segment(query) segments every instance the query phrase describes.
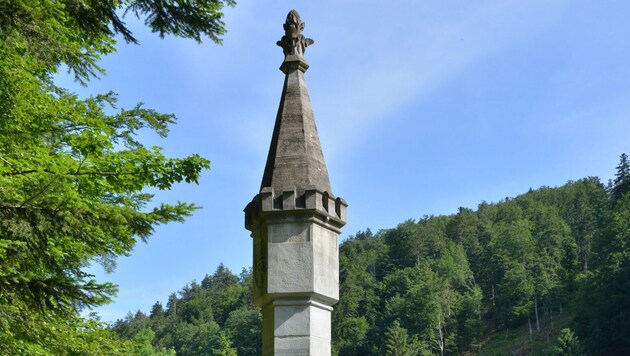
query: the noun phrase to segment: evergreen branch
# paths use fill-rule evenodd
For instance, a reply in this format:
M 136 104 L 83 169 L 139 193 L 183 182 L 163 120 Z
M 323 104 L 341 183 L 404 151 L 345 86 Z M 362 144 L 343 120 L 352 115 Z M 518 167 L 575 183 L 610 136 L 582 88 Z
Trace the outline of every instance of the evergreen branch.
M 24 206 L 33 200 L 42 195 L 45 191 L 49 189 L 52 184 L 59 180 L 59 176 L 55 176 L 41 189 L 36 193 L 24 201 L 20 206 Z

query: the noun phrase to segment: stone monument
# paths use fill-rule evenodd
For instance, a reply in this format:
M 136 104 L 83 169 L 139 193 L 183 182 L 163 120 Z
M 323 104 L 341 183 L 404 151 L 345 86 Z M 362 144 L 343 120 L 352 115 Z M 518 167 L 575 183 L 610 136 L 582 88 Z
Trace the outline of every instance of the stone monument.
M 331 311 L 339 296 L 339 270 L 338 237 L 341 227 L 345 225 L 347 204 L 343 199 L 333 196 L 303 74 L 309 66 L 303 56 L 306 48 L 314 42 L 302 35 L 304 24 L 295 10 L 290 10 L 284 25 L 285 35 L 277 43 L 283 50 L 285 58 L 280 68 L 285 75 L 285 80 L 260 191 L 245 208 L 245 226 L 251 233 L 253 240 L 253 301 L 263 312 L 263 355 L 331 355 Z

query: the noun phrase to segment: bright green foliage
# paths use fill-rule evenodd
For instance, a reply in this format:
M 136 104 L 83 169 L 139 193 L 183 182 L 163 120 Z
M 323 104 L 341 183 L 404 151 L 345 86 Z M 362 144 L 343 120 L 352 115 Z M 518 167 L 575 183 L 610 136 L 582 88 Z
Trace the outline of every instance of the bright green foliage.
M 379 289 L 379 279 L 386 274 L 387 266 L 387 245 L 380 239 L 375 239 L 369 228 L 366 232 L 360 232 L 345 241 L 340 249 L 340 295 L 343 296 L 336 305 L 332 317 L 333 351 L 342 354 L 368 354 L 369 336 L 370 325 L 376 325 L 379 306 L 379 297 L 377 293 Z
M 182 221 L 196 209 L 195 205 L 182 202 L 173 204 L 153 203 L 147 189 L 169 189 L 177 182 L 197 183 L 202 170 L 209 168 L 209 161 L 195 154 L 182 158 L 166 158 L 159 147 L 147 147 L 137 140 L 139 132 L 166 137 L 169 126 L 175 122 L 175 115 L 159 113 L 140 104 L 128 109 L 116 108 L 116 94 L 111 92 L 82 99 L 53 83 L 52 76 L 63 64 L 84 84 L 103 71 L 98 65 L 99 58 L 115 51 L 115 34 L 120 33 L 128 42 L 135 42 L 133 35 L 117 15 L 127 11 L 145 19 L 148 26 L 161 35 L 169 34 L 200 40 L 205 34 L 217 43 L 224 32 L 221 9 L 225 5 L 235 5 L 232 0 L 173 1 L 87 0 L 7 0 L 0 2 L 0 321 L 0 334 L 5 350 L 31 350 L 27 353 L 50 352 L 60 354 L 82 350 L 90 345 L 78 346 L 63 340 L 77 340 L 78 345 L 97 332 L 95 324 L 85 328 L 77 314 L 81 307 L 105 304 L 116 291 L 114 284 L 96 282 L 84 269 L 90 262 L 99 261 L 108 269 L 113 268 L 116 257 L 129 254 L 138 239 L 146 241 L 156 225 Z
M 24 313 L 19 309 L 25 307 L 21 304 L 10 306 L 4 306 L 0 318 L 2 325 L 2 331 L 0 335 L 0 355 L 47 355 L 51 356 L 71 354 L 76 355 L 100 355 L 131 354 L 136 349 L 133 342 L 118 339 L 115 333 L 104 328 L 104 324 L 95 319 L 83 319 L 76 313 L 62 317 L 50 316 L 44 317 L 35 313 Z
M 575 335 L 569 328 L 562 329 L 558 338 L 556 342 L 555 351 L 556 355 L 561 356 L 583 356 L 584 352 L 577 337 Z
M 56 94 L 33 91 L 27 95 L 37 98 L 31 102 L 17 98 L 25 107 L 11 111 L 9 120 L 3 120 L 0 126 L 0 158 L 3 163 L 0 167 L 0 213 L 2 228 L 0 239 L 0 256 L 4 262 L 0 268 L 5 298 L 13 296 L 26 302 L 33 308 L 60 311 L 72 309 L 77 306 L 102 304 L 115 290 L 113 285 L 97 283 L 81 270 L 93 259 L 100 258 L 107 262 L 120 255 L 128 255 L 138 238 L 145 240 L 152 234 L 155 225 L 176 221 L 180 222 L 195 209 L 195 205 L 179 202 L 174 205 L 163 204 L 147 209 L 153 195 L 142 192 L 147 186 L 166 190 L 178 181 L 197 182 L 201 170 L 208 167 L 208 161 L 196 155 L 180 159 L 167 159 L 157 147 L 147 148 L 135 141 L 133 134 L 143 128 L 153 128 L 163 136 L 172 117 L 139 107 L 110 116 L 104 113 L 104 105 L 116 103 L 113 95 L 99 96 L 82 101 L 59 89 Z
M 222 18 L 222 7 L 235 5 L 235 0 L 199 0 L 194 2 L 183 0 L 158 1 L 154 0 L 113 0 L 109 1 L 95 0 L 5 0 L 0 3 L 0 37 L 3 41 L 3 49 L 20 56 L 24 56 L 29 62 L 27 68 L 15 68 L 31 71 L 41 77 L 56 70 L 60 63 L 66 64 L 79 80 L 86 81 L 97 74 L 105 72 L 97 65 L 101 56 L 115 51 L 115 34 L 119 33 L 127 42 L 138 43 L 119 15 L 130 13 L 145 20 L 146 25 L 161 36 L 168 34 L 193 39 L 200 43 L 202 36 L 207 36 L 217 43 L 221 43 L 221 36 L 226 32 Z
M 390 356 L 410 356 L 430 354 L 427 350 L 422 347 L 417 341 L 410 339 L 406 329 L 402 328 L 398 321 L 394 321 L 390 328 L 389 328 L 385 334 L 385 355 Z
M 608 198 L 603 183 L 602 185 L 597 178 L 590 177 L 566 185 L 560 193 L 559 201 L 559 214 L 571 229 L 571 236 L 575 239 L 578 257 L 578 266 L 573 266 L 565 265 L 565 269 L 572 269 L 577 267 L 582 272 L 587 272 L 589 269 L 593 239 L 601 224 L 602 213 L 606 207 Z
M 239 355 L 256 355 L 260 354 L 261 350 L 262 331 L 260 326 L 262 321 L 259 309 L 252 305 L 245 306 L 247 307 L 242 306 L 237 309 L 231 311 L 224 325 L 226 331 L 237 350 Z M 244 281 L 242 283 L 246 284 L 250 281 Z
M 383 316 L 383 323 L 388 326 L 391 320 L 399 320 L 402 326 L 423 341 L 438 350 L 439 343 L 443 341 L 444 319 L 440 302 L 440 289 L 437 285 L 438 281 L 436 274 L 431 270 L 427 263 L 422 263 L 415 267 L 409 267 L 395 271 L 383 280 L 383 292 L 382 297 L 385 302 L 385 312 Z
M 212 355 L 221 356 L 237 356 L 237 350 L 232 346 L 232 342 L 229 337 L 225 333 L 221 333 L 219 337 L 218 344 L 219 344 L 217 348 L 212 349 Z
M 134 340 L 146 330 L 152 330 L 155 334 L 152 344 L 155 349 L 173 350 L 179 355 L 260 355 L 262 351 L 261 317 L 257 307 L 251 304 L 251 273 L 245 271 L 238 277 L 221 264 L 212 276 L 207 274 L 200 285 L 194 282 L 179 291 L 179 297 L 175 294 L 170 295 L 166 310 L 157 302 L 148 316 L 141 312 L 130 314 L 123 320 L 118 320 L 112 328 L 121 337 Z
M 167 350 L 155 351 L 152 345 L 152 343 L 155 337 L 155 332 L 149 328 L 144 328 L 137 332 L 133 338 L 133 341 L 137 344 L 133 350 L 133 355 L 142 356 L 175 356 L 175 351 L 172 349 Z

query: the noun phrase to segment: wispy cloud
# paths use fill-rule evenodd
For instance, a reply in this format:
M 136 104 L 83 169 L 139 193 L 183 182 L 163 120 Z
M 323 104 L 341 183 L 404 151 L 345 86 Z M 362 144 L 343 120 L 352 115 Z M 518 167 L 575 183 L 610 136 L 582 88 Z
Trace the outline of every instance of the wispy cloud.
M 316 115 L 334 122 L 334 129 L 327 133 L 332 136 L 326 150 L 331 154 L 361 142 L 378 122 L 389 119 L 392 114 L 411 101 L 421 101 L 484 59 L 513 47 L 534 36 L 540 35 L 552 23 L 558 19 L 568 2 L 564 1 L 552 3 L 542 1 L 490 1 L 482 3 L 457 4 L 453 2 L 452 6 L 462 6 L 467 9 L 445 13 L 441 8 L 432 13 L 418 15 L 401 7 L 398 20 L 404 23 L 396 32 L 389 45 L 385 47 L 379 45 L 367 51 L 360 48 L 371 46 L 369 38 L 373 35 L 368 28 L 353 29 L 350 24 L 346 30 L 364 33 L 365 42 L 347 44 L 362 54 L 349 61 L 335 57 L 333 52 L 328 57 L 333 59 L 324 65 L 340 64 L 341 68 L 331 74 L 318 89 L 326 88 L 326 94 L 320 95 Z M 432 17 L 440 17 L 440 21 L 431 20 Z
M 325 132 L 322 139 L 326 141 L 326 155 L 332 158 L 339 152 L 354 146 L 360 146 L 378 123 L 389 119 L 395 112 L 411 102 L 421 102 L 482 60 L 540 34 L 561 15 L 568 1 L 495 1 L 469 3 L 451 2 L 437 6 L 426 6 L 413 1 L 394 2 L 385 7 L 332 2 L 329 6 L 308 7 L 302 16 L 307 23 L 305 35 L 315 37 L 317 49 L 308 50 L 307 59 L 318 68 L 306 74 L 318 124 Z M 261 129 L 273 121 L 281 87 L 280 74 L 275 69 L 281 60 L 280 50 L 275 47 L 275 41 L 282 35 L 281 22 L 290 5 L 286 1 L 270 6 L 266 4 L 240 4 L 238 10 L 228 14 L 229 34 L 223 47 L 197 46 L 189 42 L 181 42 L 180 53 L 182 64 L 179 69 L 192 87 L 207 91 L 208 101 L 195 103 L 198 111 L 205 111 L 224 118 L 222 123 L 212 124 L 213 128 L 225 132 L 242 134 L 243 140 L 233 143 L 249 145 L 254 150 L 266 149 L 268 139 L 261 137 Z M 238 93 L 225 94 L 217 83 L 225 83 L 242 88 Z M 384 24 L 385 17 L 397 19 Z M 268 53 L 270 58 L 260 58 L 261 53 Z M 209 103 L 214 97 L 215 101 L 211 108 Z

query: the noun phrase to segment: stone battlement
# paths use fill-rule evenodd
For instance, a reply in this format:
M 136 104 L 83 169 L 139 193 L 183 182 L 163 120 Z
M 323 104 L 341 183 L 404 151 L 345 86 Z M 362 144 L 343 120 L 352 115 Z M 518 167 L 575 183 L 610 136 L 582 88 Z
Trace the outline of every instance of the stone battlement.
M 332 222 L 339 228 L 345 224 L 346 218 L 347 204 L 345 200 L 339 197 L 336 198 L 327 192 L 323 192 L 314 188 L 299 190 L 292 188 L 286 188 L 279 192 L 275 192 L 272 187 L 265 187 L 261 191 L 244 209 L 245 215 L 245 227 L 251 231 L 256 228 L 259 218 L 263 215 L 278 213 L 286 214 L 290 212 L 301 213 L 317 213 L 323 217 L 327 222 Z

